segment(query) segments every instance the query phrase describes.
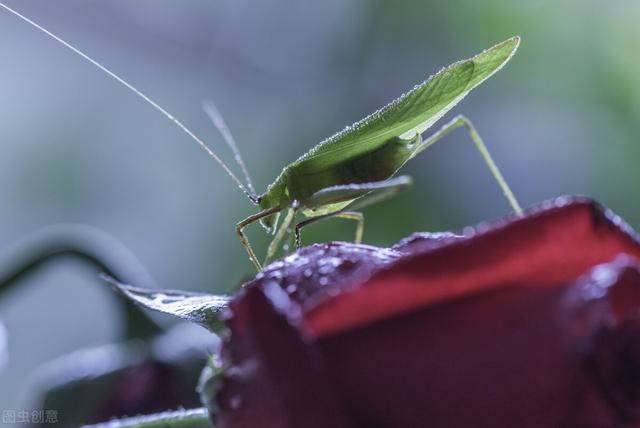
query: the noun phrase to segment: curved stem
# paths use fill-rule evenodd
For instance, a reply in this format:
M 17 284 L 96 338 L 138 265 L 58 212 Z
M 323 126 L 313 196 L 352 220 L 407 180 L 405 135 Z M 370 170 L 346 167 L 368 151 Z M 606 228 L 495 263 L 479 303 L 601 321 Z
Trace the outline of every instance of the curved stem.
M 83 428 L 215 428 L 209 418 L 208 411 L 204 408 L 198 408 L 196 409 L 171 411 L 150 415 L 119 419 L 93 425 L 86 426 Z
M 20 279 L 51 261 L 64 257 L 71 257 L 86 263 L 103 272 L 120 280 L 144 286 L 153 287 L 153 282 L 150 276 L 133 254 L 117 240 L 99 229 L 84 225 L 74 224 L 60 224 L 43 228 L 28 235 L 0 254 L 0 296 L 14 287 Z M 124 334 L 128 338 L 143 338 L 152 336 L 161 331 L 160 327 L 153 321 L 134 303 L 120 295 L 114 293 L 125 313 L 126 324 Z

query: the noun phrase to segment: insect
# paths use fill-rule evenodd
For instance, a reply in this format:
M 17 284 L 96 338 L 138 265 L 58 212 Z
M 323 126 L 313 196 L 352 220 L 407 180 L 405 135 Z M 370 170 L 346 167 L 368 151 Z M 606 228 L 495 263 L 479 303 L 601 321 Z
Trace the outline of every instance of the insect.
M 407 176 L 394 176 L 405 163 L 459 127 L 465 128 L 514 211 L 520 215 L 521 208 L 472 123 L 462 115 L 457 116 L 429 138 L 423 139 L 422 135 L 473 89 L 478 86 L 506 64 L 518 48 L 520 40 L 516 35 L 466 60 L 457 62 L 443 69 L 384 107 L 323 141 L 284 168 L 280 174 L 261 196 L 256 192 L 234 139 L 214 103 L 205 103 L 204 109 L 232 151 L 244 177 L 242 182 L 221 159 L 199 138 L 167 111 L 126 81 L 78 49 L 16 11 L 0 3 L 0 7 L 20 18 L 82 57 L 133 92 L 172 121 L 212 156 L 260 211 L 236 224 L 237 235 L 257 270 L 262 267 L 243 229 L 258 221 L 273 237 L 266 252 L 265 263 L 272 259 L 284 238 L 293 227 L 296 245 L 300 247 L 300 230 L 308 225 L 334 217 L 353 219 L 357 224 L 355 242 L 361 242 L 365 220 L 360 209 L 390 197 L 410 186 L 412 180 Z M 303 214 L 307 219 L 296 223 L 297 213 Z

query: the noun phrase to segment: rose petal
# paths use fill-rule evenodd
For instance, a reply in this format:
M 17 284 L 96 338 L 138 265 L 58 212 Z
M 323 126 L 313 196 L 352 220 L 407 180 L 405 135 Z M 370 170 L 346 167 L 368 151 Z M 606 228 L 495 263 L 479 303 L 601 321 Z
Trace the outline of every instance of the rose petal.
M 351 287 L 311 308 L 305 314 L 310 329 L 319 336 L 335 333 L 403 312 L 409 311 L 434 303 L 476 292 L 517 284 L 521 286 L 542 287 L 570 281 L 594 266 L 612 260 L 619 254 L 625 253 L 640 259 L 640 241 L 619 219 L 596 203 L 586 199 L 560 200 L 529 211 L 521 218 L 514 217 L 492 225 L 482 225 L 467 232 L 465 239 L 453 239 L 446 244 L 437 246 L 404 258 L 359 287 Z
M 634 359 L 620 358 L 618 349 L 628 349 L 629 335 L 617 335 L 617 322 L 629 325 L 640 303 L 640 242 L 622 221 L 590 200 L 564 198 L 528 211 L 526 216 L 466 230 L 463 236 L 448 234 L 417 234 L 390 250 L 340 243 L 313 246 L 268 267 L 233 300 L 227 323 L 231 333 L 224 347 L 223 360 L 227 367 L 219 400 L 221 428 L 324 426 L 393 428 L 411 426 L 449 427 L 486 426 L 551 427 L 560 426 L 618 426 L 623 417 L 631 421 L 636 415 L 633 384 L 620 390 L 615 380 L 640 371 Z
M 298 305 L 290 300 L 277 284 L 273 282 L 263 288 L 254 287 L 246 291 L 241 301 L 232 304 L 233 317 L 228 322 L 234 337 L 224 347 L 223 359 L 234 364 L 225 370 L 222 378 L 223 388 L 216 399 L 221 410 L 216 426 L 234 428 L 276 427 L 341 428 L 349 427 L 324 374 L 321 358 L 301 328 L 301 316 Z
M 317 345 L 334 389 L 349 412 L 354 427 L 405 427 L 409 426 L 456 427 L 482 426 L 501 427 L 614 426 L 617 419 L 639 421 L 640 409 L 639 391 L 640 355 L 637 351 L 640 328 L 636 311 L 615 314 L 612 302 L 621 289 L 640 290 L 640 266 L 627 260 L 598 267 L 598 271 L 575 282 L 547 287 L 502 287 L 431 305 L 420 310 L 395 316 L 355 329 L 319 339 Z M 603 284 L 601 273 L 607 271 L 608 281 Z M 596 356 L 598 368 L 589 364 Z M 619 321 L 612 325 L 612 320 L 619 316 Z M 634 323 L 626 321 L 630 315 Z M 627 326 L 621 332 L 619 325 Z

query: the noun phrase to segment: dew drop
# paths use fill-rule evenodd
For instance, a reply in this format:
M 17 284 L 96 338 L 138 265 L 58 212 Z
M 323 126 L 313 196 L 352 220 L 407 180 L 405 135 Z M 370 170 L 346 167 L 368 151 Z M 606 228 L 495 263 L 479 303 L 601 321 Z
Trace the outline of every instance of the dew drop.
M 468 226 L 463 229 L 463 235 L 467 237 L 473 237 L 475 234 L 475 229 L 473 228 L 474 227 Z
M 286 291 L 291 294 L 297 291 L 297 285 L 295 284 L 291 284 L 286 287 Z
M 324 275 L 332 273 L 334 271 L 334 267 L 329 265 L 324 265 L 319 267 L 318 272 L 322 275 Z
M 231 397 L 230 396 L 229 403 L 230 407 L 234 410 L 238 410 L 241 406 L 243 401 L 241 395 L 235 395 Z
M 335 297 L 339 295 L 340 293 L 340 289 L 336 287 L 329 287 L 327 291 L 327 294 L 331 297 Z
M 270 278 L 275 279 L 281 279 L 283 275 L 281 270 L 279 269 L 281 268 L 277 268 L 277 269 L 270 273 Z

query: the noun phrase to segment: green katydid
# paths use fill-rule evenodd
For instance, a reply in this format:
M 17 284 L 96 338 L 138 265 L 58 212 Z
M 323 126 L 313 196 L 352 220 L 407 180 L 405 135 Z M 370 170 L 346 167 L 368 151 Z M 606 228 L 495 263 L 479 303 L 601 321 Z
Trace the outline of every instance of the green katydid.
M 1 7 L 32 25 L 94 65 L 136 94 L 176 124 L 214 158 L 260 211 L 239 222 L 236 227 L 239 238 L 256 268 L 260 270 L 261 266 L 244 232 L 245 227 L 258 221 L 274 236 L 268 248 L 265 263 L 272 258 L 281 242 L 294 224 L 297 213 L 302 213 L 307 219 L 294 225 L 296 245 L 300 246 L 300 230 L 305 226 L 328 218 L 337 217 L 357 220 L 356 242 L 361 242 L 364 218 L 358 210 L 395 194 L 411 185 L 411 179 L 406 176 L 394 177 L 400 168 L 409 160 L 457 128 L 465 127 L 515 213 L 521 213 L 520 206 L 470 121 L 463 116 L 457 116 L 429 138 L 422 140 L 422 134 L 441 118 L 473 89 L 505 65 L 516 51 L 520 41 L 519 37 L 513 37 L 486 50 L 469 59 L 457 62 L 443 69 L 381 109 L 323 141 L 283 169 L 281 173 L 261 196 L 256 193 L 231 133 L 213 103 L 205 103 L 205 110 L 230 147 L 245 178 L 243 183 L 220 158 L 182 123 L 140 91 L 87 55 L 26 17 L 0 3 Z M 280 214 L 287 211 L 279 227 Z

